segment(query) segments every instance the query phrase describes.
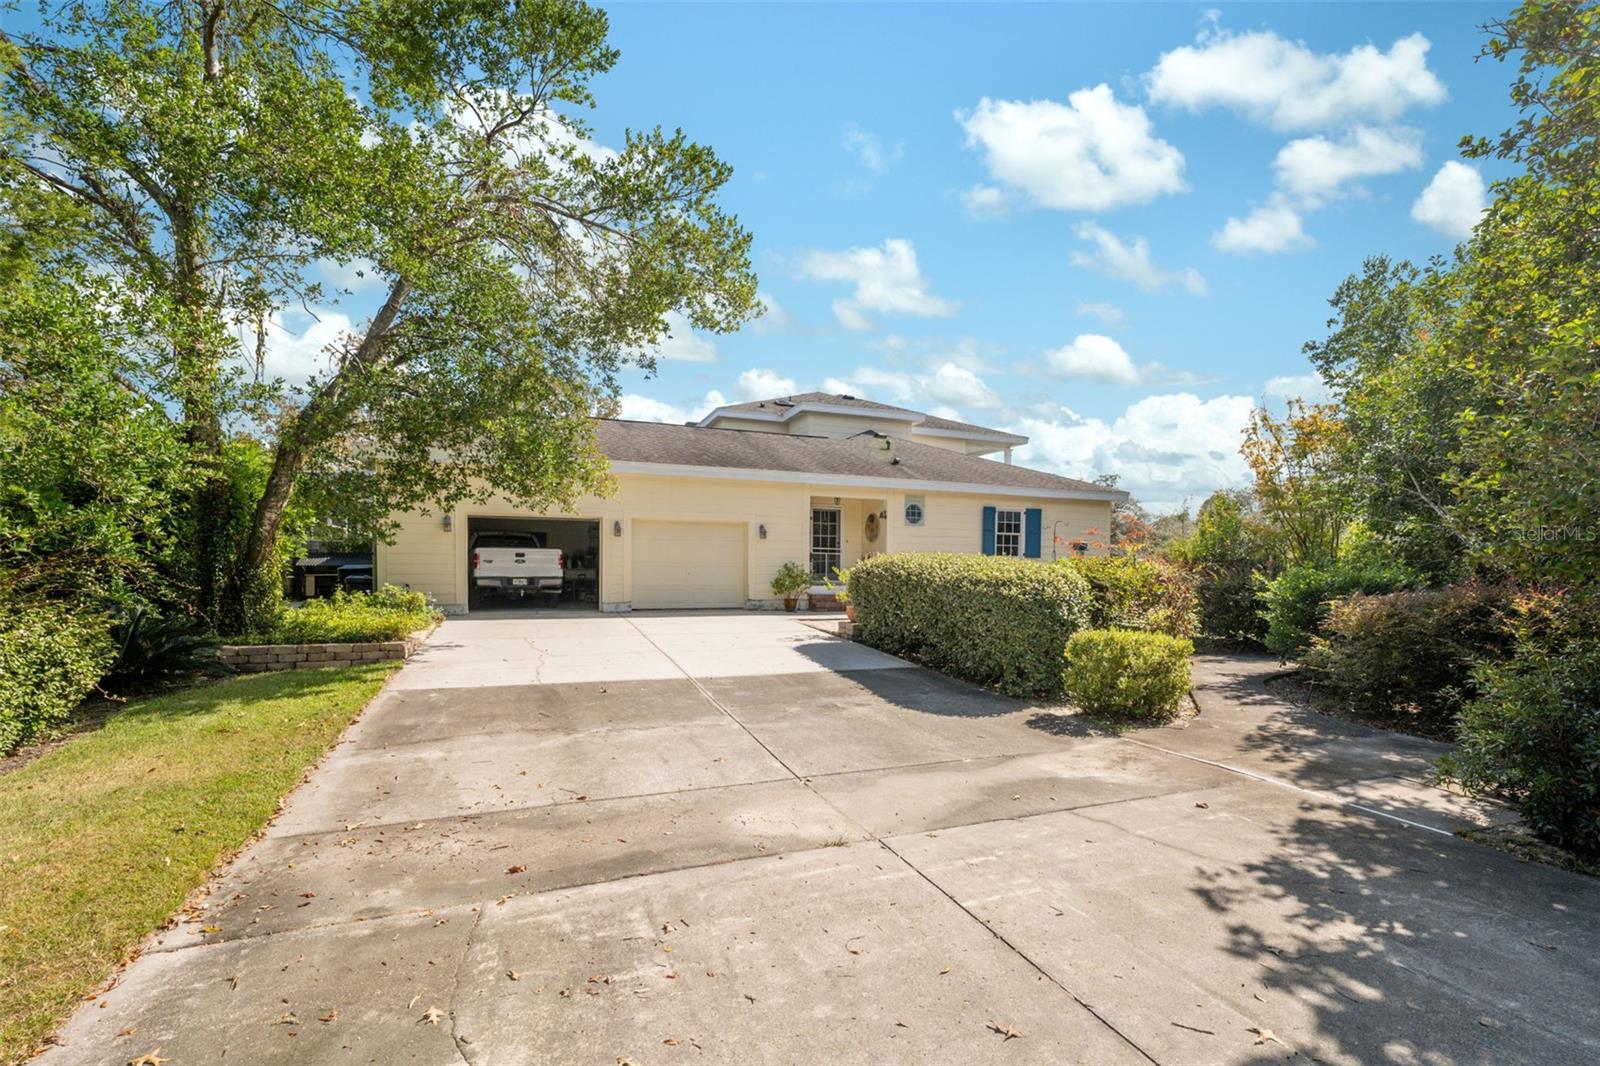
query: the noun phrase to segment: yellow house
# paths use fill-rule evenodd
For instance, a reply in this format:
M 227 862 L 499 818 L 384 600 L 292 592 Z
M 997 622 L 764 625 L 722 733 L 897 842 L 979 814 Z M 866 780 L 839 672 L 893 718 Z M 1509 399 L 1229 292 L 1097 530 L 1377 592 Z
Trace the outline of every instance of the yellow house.
M 1011 464 L 1011 452 L 1028 438 L 844 395 L 811 393 L 717 408 L 698 423 L 680 425 L 607 419 L 597 423 L 597 440 L 616 480 L 614 495 L 581 499 L 569 513 L 536 513 L 510 503 L 461 505 L 448 514 L 403 513 L 393 542 L 376 548 L 376 580 L 428 592 L 447 612 L 477 608 L 471 573 L 473 543 L 486 532 L 531 531 L 566 554 L 568 600 L 607 611 L 655 608 L 758 608 L 778 605 L 769 583 L 783 562 L 806 565 L 818 581 L 876 552 L 945 550 L 1044 559 L 1096 549 L 1109 530 L 1112 504 L 1127 495 L 1113 489 Z

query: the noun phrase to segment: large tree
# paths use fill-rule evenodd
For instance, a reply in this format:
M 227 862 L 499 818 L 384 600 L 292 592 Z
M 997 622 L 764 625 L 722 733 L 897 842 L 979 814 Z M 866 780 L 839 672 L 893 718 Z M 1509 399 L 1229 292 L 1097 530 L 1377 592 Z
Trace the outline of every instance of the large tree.
M 271 585 L 276 538 L 293 493 L 329 492 L 376 524 L 391 510 L 505 493 L 531 506 L 560 505 L 607 483 L 589 420 L 609 407 L 622 365 L 646 365 L 672 320 L 705 330 L 735 329 L 756 307 L 746 232 L 716 202 L 730 168 L 680 132 L 630 132 L 616 150 L 596 145 L 576 114 L 593 103 L 590 84 L 616 62 L 603 14 L 574 0 L 474 0 L 427 5 L 413 0 L 89 0 L 46 9 L 37 27 L 0 34 L 0 213 L 14 232 L 65 247 L 117 293 L 102 313 L 138 320 L 117 329 L 162 340 L 124 382 L 174 419 L 201 473 L 187 507 L 185 579 L 196 607 L 218 627 L 248 625 L 256 591 Z M 262 352 L 281 312 L 352 298 L 326 279 L 342 267 L 380 283 L 369 318 L 331 345 L 306 383 L 261 380 Z M 241 430 L 268 442 L 272 465 L 241 523 L 233 521 L 225 442 Z

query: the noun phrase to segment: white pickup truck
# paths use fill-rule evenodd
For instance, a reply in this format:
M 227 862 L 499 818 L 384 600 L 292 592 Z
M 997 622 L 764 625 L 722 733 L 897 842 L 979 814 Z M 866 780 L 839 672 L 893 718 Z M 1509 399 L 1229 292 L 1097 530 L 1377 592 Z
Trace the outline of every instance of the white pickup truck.
M 477 535 L 473 541 L 472 572 L 474 586 L 493 595 L 519 598 L 529 595 L 542 595 L 558 598 L 562 590 L 566 559 L 561 549 L 547 548 L 542 534 L 530 532 L 485 532 Z

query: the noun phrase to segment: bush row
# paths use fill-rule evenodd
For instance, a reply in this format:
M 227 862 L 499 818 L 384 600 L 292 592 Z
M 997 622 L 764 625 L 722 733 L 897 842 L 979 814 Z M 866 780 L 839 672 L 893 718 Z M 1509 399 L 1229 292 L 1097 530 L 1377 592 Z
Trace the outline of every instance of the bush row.
M 423 593 L 387 585 L 372 593 L 336 591 L 331 597 L 311 600 L 300 607 L 279 606 L 269 627 L 226 641 L 235 644 L 357 643 L 397 640 L 432 624 L 437 616 Z
M 1088 583 L 1074 566 L 1043 564 L 1022 559 L 945 553 L 905 553 L 873 556 L 851 568 L 848 589 L 865 642 L 892 653 L 911 656 L 945 672 L 1019 696 L 1057 697 L 1061 694 L 1063 662 L 1068 638 L 1089 624 L 1093 599 Z
M 1149 560 L 1126 555 L 1086 557 L 1072 560 L 1060 565 L 1072 565 L 1088 581 L 1092 595 L 1090 612 L 1092 627 L 1099 629 L 1126 629 L 1146 631 L 1181 638 L 1194 637 L 1198 629 L 1196 587 L 1192 573 L 1165 561 Z

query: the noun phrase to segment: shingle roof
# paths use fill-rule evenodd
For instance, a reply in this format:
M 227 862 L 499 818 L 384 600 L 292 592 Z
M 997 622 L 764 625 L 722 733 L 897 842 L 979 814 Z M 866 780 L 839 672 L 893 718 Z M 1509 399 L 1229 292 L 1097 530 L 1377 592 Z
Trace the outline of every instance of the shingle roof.
M 746 470 L 762 470 L 878 480 L 988 486 L 1037 490 L 1044 494 L 1073 493 L 1105 499 L 1121 499 L 1127 494 L 1091 483 L 906 440 L 890 438 L 868 431 L 847 438 L 838 438 L 609 419 L 597 421 L 598 448 L 614 463 L 637 463 Z
M 820 392 L 807 392 L 776 398 L 725 405 L 720 410 L 741 410 L 745 411 L 766 410 L 778 411 L 806 403 L 855 408 L 921 418 L 921 412 L 868 400 L 846 394 L 836 394 Z
M 1019 440 L 1027 440 L 1025 437 L 986 427 L 951 419 L 927 415 L 916 425 L 917 429 L 933 429 L 985 435 L 1000 438 Z
M 835 408 L 849 408 L 913 423 L 916 427 L 955 433 L 965 433 L 1009 442 L 1026 440 L 1026 438 L 987 427 L 864 399 L 852 395 L 820 392 L 807 392 L 776 398 L 723 405 L 695 424 L 704 425 L 721 415 L 744 413 L 783 416 L 796 407 L 804 405 L 817 405 Z

